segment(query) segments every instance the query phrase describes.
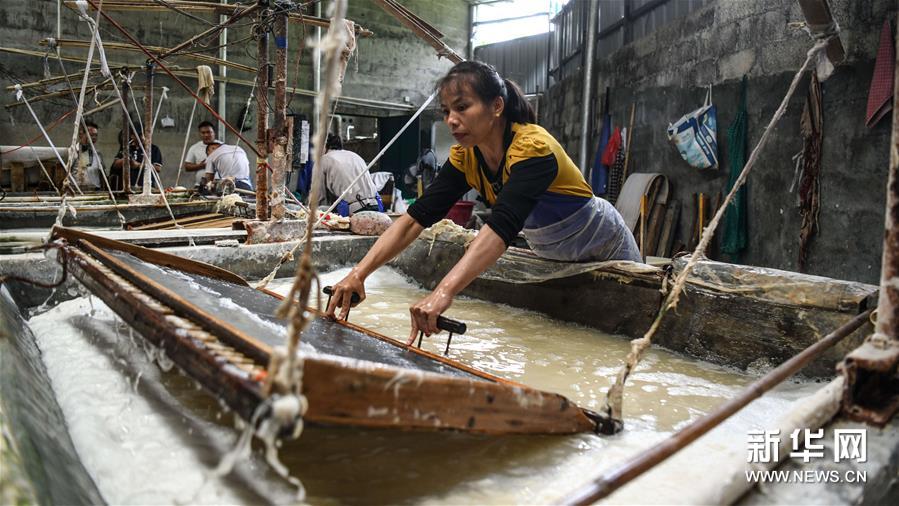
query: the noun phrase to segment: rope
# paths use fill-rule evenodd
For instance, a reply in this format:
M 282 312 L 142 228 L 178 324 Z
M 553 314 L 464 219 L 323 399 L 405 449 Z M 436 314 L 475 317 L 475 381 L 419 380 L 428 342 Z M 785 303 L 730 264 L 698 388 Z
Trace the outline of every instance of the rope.
M 29 146 L 31 151 L 51 185 L 57 193 L 58 195 L 62 196 L 62 193 L 53 181 L 53 180 L 48 171 L 40 159 L 40 157 L 34 152 L 34 148 Z
M 371 169 L 393 144 L 436 97 L 437 92 L 435 90 L 419 108 L 407 122 L 368 164 L 365 170 L 356 176 L 347 187 L 321 215 L 317 217 L 313 228 L 319 226 L 327 214 L 331 213 L 338 204 L 361 178 Z M 292 249 L 282 256 L 278 263 L 271 272 L 256 285 L 257 290 L 266 287 L 274 278 L 281 267 L 287 262 L 291 260 L 298 249 L 308 238 L 306 233 Z M 317 207 L 316 202 L 312 200 L 313 196 L 310 190 L 310 197 L 308 205 L 309 211 L 307 214 L 307 220 L 312 220 L 312 210 Z M 314 190 L 316 184 L 313 180 L 312 186 Z M 308 236 L 312 236 L 310 232 Z
M 189 142 L 192 124 L 196 110 L 197 102 L 193 101 L 192 109 L 189 118 L 189 120 L 185 134 L 182 152 L 179 159 L 177 176 L 176 177 L 175 186 L 178 186 L 180 182 L 180 177 L 182 173 L 182 168 L 185 161 L 187 148 Z
M 47 133 L 27 99 L 20 84 L 15 84 L 15 91 L 16 99 L 23 102 L 33 118 L 45 139 L 53 150 L 57 159 L 64 168 L 68 166 L 63 160 L 59 153 L 59 151 L 54 144 Z M 68 170 L 66 172 L 66 179 L 72 183 L 78 192 L 83 194 L 77 184 L 72 177 Z
M 0 151 L 0 155 L 5 155 L 17 151 L 26 147 L 30 147 L 45 135 L 41 134 L 38 134 L 23 144 L 6 151 Z M 73 108 L 55 120 L 48 126 L 46 128 L 47 132 L 52 131 L 57 126 L 62 123 L 62 121 L 77 110 Z
M 82 127 L 95 160 L 100 160 L 100 156 L 88 130 L 87 124 L 84 120 L 84 98 L 87 88 L 87 82 L 90 75 L 94 54 L 95 45 L 97 41 L 92 37 L 81 82 L 81 92 L 76 99 L 68 73 L 62 59 L 62 55 L 59 51 L 59 46 L 54 46 L 56 50 L 56 59 L 59 63 L 59 67 L 69 89 L 72 93 L 72 99 L 75 103 L 75 126 L 72 133 L 72 143 L 69 147 L 69 162 L 73 164 L 80 158 L 80 148 L 78 140 L 78 129 Z M 125 228 L 125 218 L 120 210 L 102 165 L 99 172 L 102 176 L 117 216 L 121 227 Z M 60 205 L 60 214 L 57 218 L 58 224 L 62 224 L 62 217 L 66 199 L 64 195 Z M 100 57 L 101 67 L 106 61 L 106 56 L 101 53 Z M 84 183 L 86 174 L 79 173 L 79 177 Z M 79 4 L 79 9 L 86 6 Z M 97 21 L 101 17 L 98 12 Z M 85 17 L 88 11 L 84 10 Z
M 150 51 L 148 50 L 123 27 L 106 13 L 102 13 L 102 16 L 108 21 L 133 44 L 146 54 L 150 60 L 151 60 L 164 71 L 196 100 L 200 102 L 216 119 L 222 122 L 225 126 L 239 137 L 242 138 L 241 134 L 228 122 L 223 118 L 207 103 L 201 100 L 193 91 Z M 252 151 L 259 157 L 260 153 L 249 142 L 244 139 Z M 96 0 L 82 0 L 89 3 L 97 9 Z
M 155 132 L 161 108 L 163 102 L 168 99 L 168 94 L 169 88 L 163 85 L 162 91 L 153 119 L 151 123 L 151 131 Z
M 783 115 L 804 73 L 817 55 L 827 44 L 828 40 L 819 40 L 808 52 L 804 62 L 794 77 L 788 90 L 779 107 L 775 112 L 758 143 L 752 152 L 749 159 L 720 207 L 704 231 L 699 242 L 686 265 L 675 281 L 656 317 L 648 331 L 640 338 L 631 341 L 631 349 L 626 358 L 626 362 L 616 377 L 616 381 L 608 391 L 603 411 L 614 421 L 621 421 L 624 385 L 631 371 L 635 368 L 650 345 L 652 339 L 659 327 L 663 316 L 670 310 L 676 308 L 681 293 L 685 288 L 686 280 L 695 265 L 703 255 L 722 217 L 735 197 L 738 191 L 745 183 L 748 175 L 755 163 L 761 150 L 766 143 L 776 124 Z
M 98 21 L 101 14 L 108 19 L 107 15 L 101 11 L 100 7 L 96 5 L 98 20 L 94 22 L 86 13 L 86 5 L 82 1 L 78 4 L 82 17 L 91 25 L 92 35 L 92 40 L 96 41 L 101 63 L 101 73 L 106 77 L 110 78 L 117 96 L 122 107 L 129 126 L 133 131 L 136 131 L 134 124 L 120 90 L 108 66 L 102 44 L 102 40 L 99 33 L 99 25 Z M 158 174 L 152 164 L 151 156 L 147 153 L 146 147 L 144 142 L 137 142 L 143 154 L 144 165 L 151 173 L 151 187 L 152 185 L 152 176 L 156 176 L 157 183 L 165 206 L 175 227 L 179 229 L 183 228 L 177 221 L 166 197 L 164 189 Z M 188 238 L 192 246 L 194 244 L 193 237 L 188 234 Z M 124 76 L 122 77 L 130 83 L 131 76 Z M 128 146 L 123 146 L 123 155 L 127 152 Z M 123 166 L 127 162 L 123 158 Z M 93 3 L 91 0 L 86 0 Z
M 275 362 L 268 374 L 272 379 L 272 388 L 295 395 L 302 398 L 302 363 L 298 356 L 297 351 L 302 333 L 309 321 L 306 314 L 313 279 L 318 283 L 312 264 L 312 231 L 315 225 L 310 213 L 306 221 L 306 229 L 304 234 L 306 247 L 298 264 L 294 283 L 284 300 L 276 312 L 277 315 L 288 320 L 287 360 L 280 366 Z M 346 8 L 346 0 L 338 0 L 333 4 L 334 12 L 327 35 L 318 50 L 324 52 L 326 63 L 326 84 L 316 98 L 320 124 L 326 124 L 332 96 L 339 96 L 340 53 L 346 45 L 346 35 L 344 19 Z M 314 166 L 318 167 L 324 152 L 326 129 L 319 129 L 316 133 L 314 141 Z M 313 186 L 310 196 L 313 203 L 318 196 L 317 186 L 322 176 L 321 170 L 313 170 Z M 321 297 L 317 289 L 318 306 L 321 307 Z

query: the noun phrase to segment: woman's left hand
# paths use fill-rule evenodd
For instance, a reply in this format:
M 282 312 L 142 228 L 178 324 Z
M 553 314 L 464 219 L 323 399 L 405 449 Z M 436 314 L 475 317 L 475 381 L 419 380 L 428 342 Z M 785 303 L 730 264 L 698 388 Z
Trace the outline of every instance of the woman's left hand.
M 407 346 L 412 344 L 420 331 L 423 331 L 425 335 L 429 336 L 441 332 L 437 327 L 437 318 L 452 305 L 453 296 L 444 289 L 439 287 L 429 295 L 410 307 L 411 321 L 411 333 L 406 343 Z

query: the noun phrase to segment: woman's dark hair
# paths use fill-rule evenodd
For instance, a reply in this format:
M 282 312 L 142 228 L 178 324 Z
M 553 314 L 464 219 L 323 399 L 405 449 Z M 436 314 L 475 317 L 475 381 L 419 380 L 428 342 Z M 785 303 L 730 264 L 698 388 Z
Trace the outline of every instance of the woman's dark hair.
M 343 145 L 342 140 L 339 135 L 331 134 L 329 133 L 326 140 L 326 148 L 329 150 L 343 150 Z
M 466 82 L 474 92 L 483 102 L 488 104 L 498 97 L 503 98 L 504 104 L 503 116 L 509 121 L 520 123 L 536 123 L 536 115 L 531 105 L 527 102 L 521 89 L 517 84 L 500 76 L 493 66 L 479 61 L 463 61 L 453 66 L 445 76 L 438 81 L 437 88 L 440 93 L 452 87 L 458 87 Z

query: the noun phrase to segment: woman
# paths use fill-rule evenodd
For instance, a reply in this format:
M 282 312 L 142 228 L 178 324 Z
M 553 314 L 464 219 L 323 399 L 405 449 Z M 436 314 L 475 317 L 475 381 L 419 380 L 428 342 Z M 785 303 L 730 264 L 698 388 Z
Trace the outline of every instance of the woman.
M 458 143 L 451 148 L 449 158 L 422 197 L 382 235 L 361 262 L 336 286 L 327 311 L 332 318 L 337 307 L 343 308 L 339 317 L 346 318 L 353 292 L 365 299 L 364 282 L 368 275 L 403 251 L 423 230 L 443 218 L 456 201 L 471 188 L 475 188 L 492 208 L 492 214 L 464 255 L 431 294 L 410 307 L 412 326 L 408 345 L 421 330 L 427 335 L 438 332 L 435 319 L 451 306 L 454 297 L 479 275 L 496 262 L 521 230 L 535 254 L 544 258 L 567 261 L 640 260 L 640 255 L 633 236 L 614 207 L 606 201 L 594 196 L 581 173 L 554 138 L 535 122 L 535 114 L 516 84 L 501 78 L 491 66 L 478 62 L 463 62 L 454 66 L 438 85 L 444 120 Z

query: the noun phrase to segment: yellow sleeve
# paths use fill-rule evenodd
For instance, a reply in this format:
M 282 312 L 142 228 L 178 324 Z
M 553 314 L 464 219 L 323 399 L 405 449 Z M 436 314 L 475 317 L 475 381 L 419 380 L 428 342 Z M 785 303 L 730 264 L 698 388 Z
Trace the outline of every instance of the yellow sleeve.
M 551 147 L 546 141 L 538 136 L 532 135 L 522 135 L 515 139 L 507 151 L 507 167 L 510 168 L 517 163 L 521 161 L 533 158 L 541 158 L 553 154 Z
M 466 149 L 457 144 L 451 147 L 450 150 L 448 159 L 453 166 L 461 172 L 465 173 L 466 171 L 468 154 Z

